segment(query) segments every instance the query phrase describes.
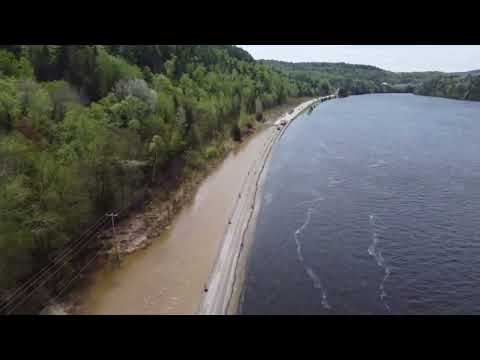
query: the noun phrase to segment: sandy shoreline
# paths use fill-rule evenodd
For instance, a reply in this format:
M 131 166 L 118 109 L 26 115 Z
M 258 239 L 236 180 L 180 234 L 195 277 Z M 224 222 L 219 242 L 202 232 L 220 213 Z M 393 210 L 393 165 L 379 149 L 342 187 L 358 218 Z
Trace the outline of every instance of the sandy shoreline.
M 79 296 L 81 300 L 76 308 L 76 314 L 163 314 L 228 313 L 235 313 L 243 280 L 243 269 L 247 251 L 239 251 L 242 241 L 246 250 L 252 231 L 258 209 L 262 182 L 265 174 L 271 147 L 286 129 L 288 125 L 278 131 L 276 126 L 271 126 L 259 131 L 233 152 L 200 184 L 191 203 L 185 206 L 175 218 L 169 230 L 147 248 L 134 253 L 125 258 L 119 267 L 107 266 L 96 273 L 90 283 Z M 296 107 L 293 113 L 282 116 L 274 123 L 294 118 L 319 99 L 314 99 Z M 213 308 L 204 300 L 217 293 Z M 222 280 L 215 285 L 212 281 L 216 275 Z M 219 300 L 218 294 L 223 294 L 223 300 Z M 204 293 L 205 285 L 210 290 Z M 246 194 L 239 198 L 240 193 Z

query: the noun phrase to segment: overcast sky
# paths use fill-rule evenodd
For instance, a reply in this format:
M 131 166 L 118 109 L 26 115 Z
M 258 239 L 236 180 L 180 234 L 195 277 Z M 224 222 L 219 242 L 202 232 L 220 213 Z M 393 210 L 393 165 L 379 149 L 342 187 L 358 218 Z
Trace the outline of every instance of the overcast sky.
M 293 62 L 341 62 L 372 65 L 391 71 L 440 71 L 451 72 L 475 70 L 480 69 L 480 45 L 469 46 L 457 45 L 329 45 L 238 45 L 246 50 L 256 59 L 272 59 Z

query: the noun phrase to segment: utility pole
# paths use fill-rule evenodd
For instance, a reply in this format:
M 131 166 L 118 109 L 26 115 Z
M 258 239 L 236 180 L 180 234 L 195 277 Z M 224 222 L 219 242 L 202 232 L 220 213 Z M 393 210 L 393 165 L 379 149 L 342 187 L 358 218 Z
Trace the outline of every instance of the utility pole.
M 107 213 L 106 216 L 111 218 L 112 224 L 113 237 L 112 238 L 113 247 L 116 259 L 119 264 L 120 262 L 120 255 L 118 246 L 118 242 L 115 241 L 116 234 L 115 227 L 115 218 L 117 218 L 119 214 L 111 212 L 113 213 Z

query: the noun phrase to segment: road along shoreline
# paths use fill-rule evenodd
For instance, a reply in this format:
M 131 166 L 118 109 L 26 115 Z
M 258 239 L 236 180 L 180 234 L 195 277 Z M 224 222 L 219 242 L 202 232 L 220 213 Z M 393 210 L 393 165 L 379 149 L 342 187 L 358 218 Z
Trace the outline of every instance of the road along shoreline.
M 244 181 L 235 206 L 232 213 L 212 271 L 205 287 L 203 296 L 197 314 L 202 315 L 221 315 L 237 313 L 240 303 L 246 259 L 253 232 L 256 216 L 260 208 L 261 190 L 266 174 L 273 147 L 277 143 L 293 120 L 309 108 L 319 103 L 336 97 L 336 95 L 331 95 L 310 100 L 299 105 L 292 111 L 282 116 L 268 130 L 269 134 L 264 144 L 263 150 L 251 166 Z
M 262 159 L 273 140 L 287 127 L 271 126 L 280 119 L 277 111 L 268 115 L 269 119 L 255 135 L 248 138 L 237 148 L 232 151 L 199 185 L 191 199 L 174 218 L 169 227 L 144 250 L 139 250 L 124 258 L 119 266 L 107 266 L 92 272 L 87 284 L 71 296 L 75 314 L 104 315 L 189 315 L 197 313 L 204 295 L 204 286 L 209 286 L 209 279 L 222 250 L 227 229 L 233 225 L 233 215 L 245 199 L 238 194 L 244 192 L 248 184 L 252 190 L 255 182 L 248 175 L 253 174 L 261 162 L 268 163 Z M 248 229 L 254 228 L 255 214 L 251 215 L 247 206 L 253 203 L 244 204 L 242 223 L 247 223 L 250 217 Z M 231 308 L 235 308 L 236 298 L 231 292 L 238 287 L 230 286 Z M 233 279 L 233 284 L 241 284 L 242 271 L 238 271 Z M 243 258 L 239 257 L 231 259 L 239 260 L 238 269 L 242 268 Z M 261 191 L 261 180 L 257 187 Z

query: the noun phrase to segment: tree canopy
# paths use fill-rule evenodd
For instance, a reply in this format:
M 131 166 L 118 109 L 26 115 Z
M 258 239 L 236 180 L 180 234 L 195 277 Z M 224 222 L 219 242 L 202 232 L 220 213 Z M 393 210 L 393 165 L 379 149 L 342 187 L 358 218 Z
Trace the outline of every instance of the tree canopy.
M 167 188 L 168 179 L 184 177 L 193 170 L 204 167 L 207 161 L 221 152 L 216 146 L 232 136 L 237 141 L 252 126 L 263 110 L 285 102 L 289 97 L 318 95 L 320 91 L 328 91 L 315 82 L 291 78 L 267 65 L 258 63 L 245 51 L 234 46 L 181 45 L 0 45 L 0 268 L 0 296 L 48 263 L 52 253 L 68 244 L 107 210 L 126 208 L 143 196 L 147 187 Z

